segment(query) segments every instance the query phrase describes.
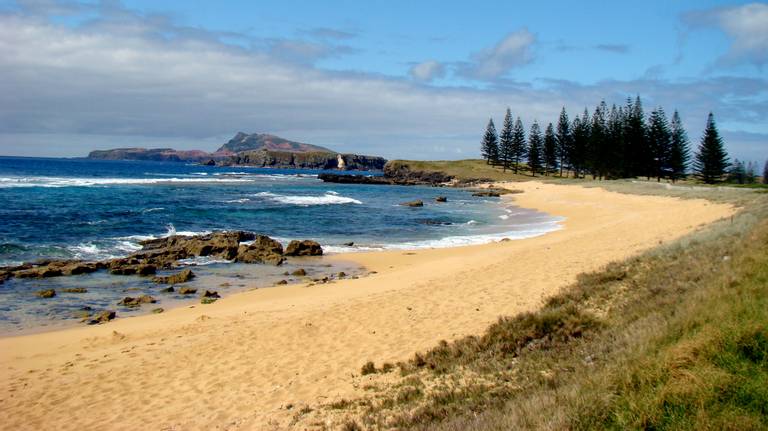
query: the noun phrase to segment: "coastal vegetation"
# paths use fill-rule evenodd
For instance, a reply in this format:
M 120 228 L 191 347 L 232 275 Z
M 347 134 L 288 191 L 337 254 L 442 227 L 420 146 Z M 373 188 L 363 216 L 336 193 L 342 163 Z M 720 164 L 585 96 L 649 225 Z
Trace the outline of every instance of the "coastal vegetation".
M 739 213 L 695 233 L 593 273 L 583 274 L 574 285 L 548 300 L 539 311 L 501 318 L 480 336 L 470 336 L 451 342 L 442 341 L 428 351 L 415 353 L 410 360 L 397 364 L 398 373 L 388 372 L 371 360 L 362 371 L 382 376 L 365 387 L 370 393 L 362 399 L 344 400 L 342 416 L 348 429 L 429 429 L 450 430 L 515 429 L 765 429 L 768 425 L 768 248 L 768 197 L 752 190 L 679 187 L 665 189 L 625 181 L 599 184 L 612 190 L 637 194 L 662 194 L 682 198 L 704 198 L 741 207 Z
M 663 107 L 656 107 L 646 116 L 639 96 L 633 101 L 629 98 L 625 106 L 608 106 L 604 101 L 600 102 L 591 115 L 587 109 L 570 121 L 564 106 L 556 124 L 548 123 L 544 135 L 536 121 L 531 125 L 526 141 L 524 127 L 519 116 L 513 123 L 511 111 L 507 109 L 503 126 L 498 136 L 492 118 L 488 122 L 481 144 L 481 154 L 488 164 L 502 167 L 502 172 L 511 169 L 517 174 L 523 168 L 522 161 L 527 160 L 526 168 L 533 176 L 559 173 L 561 177 L 571 174 L 574 178 L 583 178 L 589 174 L 594 179 L 610 179 L 644 177 L 675 181 L 687 177 L 691 168 L 696 178 L 702 182 L 710 184 L 733 178 L 732 172 L 738 170 L 755 172 L 755 165 L 750 164 L 746 167 L 737 160 L 731 165 L 712 113 L 708 117 L 701 141 L 692 159 L 689 139 L 676 109 L 669 121 Z

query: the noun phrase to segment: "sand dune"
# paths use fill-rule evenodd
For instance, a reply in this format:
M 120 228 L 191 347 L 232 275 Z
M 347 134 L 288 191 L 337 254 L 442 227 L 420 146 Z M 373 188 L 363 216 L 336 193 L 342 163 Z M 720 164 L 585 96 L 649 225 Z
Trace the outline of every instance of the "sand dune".
M 692 231 L 702 225 L 733 214 L 734 208 L 705 201 L 617 194 L 600 189 L 527 182 L 511 185 L 525 193 L 511 197 L 517 204 L 565 217 L 564 229 L 537 238 L 461 248 L 340 255 L 334 258 L 353 260 L 378 273 L 365 278 L 315 286 L 291 286 L 259 290 L 233 295 L 212 304 L 172 310 L 166 313 L 114 321 L 106 325 L 0 339 L 0 429 L 285 429 L 299 406 L 320 404 L 356 394 L 362 363 L 403 360 L 441 340 L 480 333 L 499 316 L 536 308 L 548 296 L 571 283 L 579 273 L 596 269 Z

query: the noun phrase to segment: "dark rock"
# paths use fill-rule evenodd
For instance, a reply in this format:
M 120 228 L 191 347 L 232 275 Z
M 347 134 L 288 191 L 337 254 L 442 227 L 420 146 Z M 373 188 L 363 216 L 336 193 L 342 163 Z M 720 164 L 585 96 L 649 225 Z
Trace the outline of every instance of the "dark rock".
M 144 263 L 131 264 L 136 261 L 133 259 L 129 259 L 125 265 L 121 265 L 121 263 L 110 264 L 110 273 L 114 275 L 133 275 L 148 276 L 156 273 L 157 267 L 152 264 L 142 264 Z
M 285 253 L 286 256 L 319 256 L 323 254 L 323 250 L 319 243 L 315 241 L 309 240 L 298 241 L 296 240 L 292 240 L 287 247 Z
M 291 275 L 296 276 L 306 276 L 307 274 L 305 269 L 301 268 L 299 268 L 291 273 Z
M 345 246 L 350 247 L 354 246 L 354 242 L 347 242 L 342 244 Z
M 342 271 L 337 274 L 338 279 L 339 278 L 344 278 L 348 275 L 344 272 Z
M 481 197 L 499 197 L 503 195 L 510 194 L 514 194 L 523 193 L 523 190 L 514 190 L 502 188 L 490 188 L 483 190 L 477 191 L 472 194 L 472 196 Z
M 96 315 L 87 322 L 89 324 L 99 324 L 108 322 L 116 317 L 116 312 L 111 310 L 106 310 Z
M 38 291 L 35 293 L 37 297 L 44 298 L 52 298 L 56 296 L 56 293 L 54 289 L 46 289 L 44 290 Z
M 423 207 L 424 205 L 423 201 L 421 200 L 416 200 L 412 201 L 404 202 L 398 205 L 404 206 L 413 207 Z
M 196 288 L 183 287 L 179 289 L 178 293 L 182 295 L 196 294 L 197 290 Z
M 68 288 L 61 290 L 66 293 L 87 293 L 87 289 L 85 288 Z
M 202 297 L 207 298 L 220 298 L 220 295 L 215 291 L 205 290 L 202 296 Z
M 386 185 L 391 185 L 394 183 L 389 179 L 382 176 L 358 175 L 334 174 L 322 173 L 317 176 L 322 181 L 331 183 L 348 184 Z
M 244 263 L 263 263 L 275 265 L 280 265 L 284 262 L 282 244 L 279 242 L 267 236 L 261 235 L 257 235 L 251 244 L 247 245 L 240 245 L 237 251 L 236 261 Z
M 155 283 L 164 284 L 177 284 L 186 282 L 192 280 L 196 275 L 189 269 L 185 269 L 177 273 L 167 276 L 157 276 L 152 279 Z
M 435 201 L 439 203 L 443 203 L 447 202 L 447 197 L 443 196 L 439 196 L 435 198 Z
M 138 307 L 146 303 L 155 303 L 157 302 L 155 298 L 149 295 L 143 295 L 135 298 L 133 297 L 126 297 L 121 300 L 118 304 L 119 305 L 127 307 Z
M 150 310 L 154 314 L 159 314 L 164 312 L 164 308 L 160 307 Z
M 285 279 L 281 280 L 277 282 L 276 281 L 276 285 L 286 285 L 288 284 L 287 280 L 283 280 Z
M 211 304 L 217 301 L 218 298 L 212 297 L 202 297 L 200 301 L 201 304 Z
M 209 159 L 209 160 L 201 162 L 201 165 L 208 166 L 214 166 L 216 165 L 216 161 L 213 159 Z
M 159 292 L 166 293 L 173 293 L 174 291 L 174 287 L 172 286 L 167 287 L 159 290 L 161 291 Z

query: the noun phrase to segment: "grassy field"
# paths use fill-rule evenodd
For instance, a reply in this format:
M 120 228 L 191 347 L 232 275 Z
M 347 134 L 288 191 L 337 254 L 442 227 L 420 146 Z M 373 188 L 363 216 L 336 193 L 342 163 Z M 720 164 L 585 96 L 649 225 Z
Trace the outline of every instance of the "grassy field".
M 464 160 L 442 161 L 427 161 L 395 160 L 388 162 L 391 167 L 406 166 L 415 171 L 438 171 L 453 176 L 461 181 L 465 181 L 483 179 L 497 181 L 525 181 L 535 179 L 543 181 L 562 181 L 577 182 L 592 181 L 589 179 L 574 179 L 566 170 L 565 177 L 561 178 L 558 172 L 547 175 L 536 174 L 535 178 L 524 163 L 516 174 L 510 169 L 505 170 L 498 166 L 491 166 L 481 159 L 466 159 Z M 729 187 L 761 189 L 768 190 L 768 184 L 725 184 Z M 694 185 L 706 187 L 717 187 L 711 185 L 701 184 L 691 179 L 678 181 L 679 185 Z M 655 178 L 647 179 L 642 178 L 638 181 L 646 181 L 655 182 Z
M 583 184 L 598 185 L 619 192 L 668 195 L 733 203 L 743 208 L 734 218 L 713 224 L 706 229 L 623 262 L 616 262 L 599 272 L 582 275 L 576 284 L 552 299 L 538 312 L 503 318 L 478 337 L 469 337 L 450 343 L 442 342 L 427 352 L 417 352 L 406 364 L 377 364 L 374 357 L 361 371 L 379 374 L 366 388 L 370 395 L 356 400 L 344 400 L 329 406 L 345 429 L 505 430 L 510 429 L 673 429 L 686 430 L 731 429 L 735 430 L 768 429 L 768 196 L 751 190 L 727 188 L 659 187 L 652 184 L 623 181 Z

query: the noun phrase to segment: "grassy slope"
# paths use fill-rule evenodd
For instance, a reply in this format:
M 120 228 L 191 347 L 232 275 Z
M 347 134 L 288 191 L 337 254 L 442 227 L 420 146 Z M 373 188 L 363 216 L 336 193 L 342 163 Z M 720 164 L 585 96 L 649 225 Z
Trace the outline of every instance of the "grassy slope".
M 606 185 L 619 191 L 707 198 L 735 203 L 745 208 L 731 220 L 719 222 L 703 231 L 624 262 L 614 263 L 603 271 L 581 276 L 577 284 L 551 300 L 538 312 L 499 320 L 482 337 L 470 337 L 451 343 L 442 342 L 431 351 L 417 354 L 408 363 L 398 364 L 401 375 L 392 382 L 371 385 L 369 398 L 345 401 L 342 409 L 353 418 L 346 423 L 347 429 L 370 428 L 465 430 L 484 429 L 768 429 L 768 197 L 764 194 L 738 190 L 668 189 L 618 182 Z
M 519 180 L 527 180 L 532 178 L 529 172 L 515 174 L 510 170 L 505 171 L 501 168 L 488 165 L 484 160 L 476 159 L 466 159 L 468 160 L 445 161 L 426 161 L 394 160 L 389 162 L 390 166 L 394 167 L 406 165 L 412 170 L 417 171 L 439 171 L 455 177 L 460 180 L 486 179 L 499 181 L 502 180 L 510 181 Z

